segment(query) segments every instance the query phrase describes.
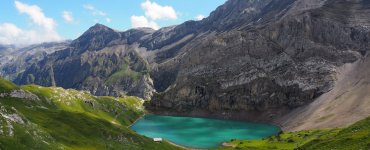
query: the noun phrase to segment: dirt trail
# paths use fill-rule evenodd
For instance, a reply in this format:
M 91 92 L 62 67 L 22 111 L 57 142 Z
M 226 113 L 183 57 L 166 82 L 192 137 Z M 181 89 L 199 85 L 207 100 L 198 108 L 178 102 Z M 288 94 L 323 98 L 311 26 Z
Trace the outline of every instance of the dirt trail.
M 324 94 L 318 98 L 312 103 L 306 106 L 298 108 L 292 112 L 278 120 L 279 124 L 282 125 L 283 129 L 289 131 L 294 131 L 318 128 L 324 128 L 343 127 L 370 116 L 370 55 L 367 56 L 353 64 L 347 64 L 339 68 L 338 75 L 337 74 L 338 79 L 334 88 L 329 92 Z

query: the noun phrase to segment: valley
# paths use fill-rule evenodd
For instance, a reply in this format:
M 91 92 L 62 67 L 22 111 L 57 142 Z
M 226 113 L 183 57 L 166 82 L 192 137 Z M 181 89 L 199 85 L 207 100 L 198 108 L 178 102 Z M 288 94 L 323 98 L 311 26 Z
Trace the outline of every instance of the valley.
M 84 92 L 53 87 L 45 87 L 30 85 L 19 87 L 8 81 L 0 79 L 0 121 L 1 125 L 0 132 L 0 148 L 5 149 L 156 149 L 160 150 L 171 149 L 189 149 L 200 146 L 204 148 L 215 148 L 215 140 L 218 148 L 227 138 L 233 139 L 228 143 L 223 143 L 220 149 L 318 149 L 368 149 L 370 142 L 370 123 L 368 118 L 344 128 L 320 129 L 303 130 L 295 132 L 278 132 L 277 127 L 266 125 L 242 122 L 215 120 L 209 121 L 198 118 L 180 118 L 164 116 L 158 116 L 140 124 L 134 122 L 145 113 L 142 100 L 135 97 L 116 98 L 112 97 L 97 97 Z M 160 134 L 168 140 L 173 138 L 165 136 L 165 132 L 169 132 L 168 136 L 174 136 L 175 131 L 178 139 L 186 143 L 176 142 L 176 144 L 187 145 L 186 147 L 173 145 L 165 141 L 156 143 L 150 138 L 137 135 L 142 132 L 146 135 L 156 136 Z M 193 143 L 186 144 L 188 140 L 183 136 L 187 134 Z M 189 130 L 193 130 L 199 134 L 197 135 L 185 130 L 184 126 Z M 242 127 L 247 134 L 240 135 Z M 143 131 L 135 133 L 140 127 Z M 160 131 L 155 134 L 151 133 L 157 130 Z M 205 136 L 206 140 L 202 139 L 201 135 Z M 134 127 L 127 127 L 134 123 Z M 224 137 L 225 133 L 231 137 Z M 271 133 L 266 132 L 271 128 Z M 210 131 L 213 127 L 216 131 Z M 236 135 L 232 135 L 234 129 Z
M 96 23 L 75 39 L 22 46 L 4 44 L 0 46 L 0 149 L 156 149 L 160 150 L 201 148 L 210 149 L 370 149 L 370 92 L 370 52 L 370 2 L 366 0 L 227 0 L 207 17 L 197 20 L 190 20 L 176 25 L 153 29 L 145 26 L 121 31 L 100 23 Z M 164 138 L 163 142 L 154 142 L 152 138 Z M 215 137 L 206 137 L 210 133 Z

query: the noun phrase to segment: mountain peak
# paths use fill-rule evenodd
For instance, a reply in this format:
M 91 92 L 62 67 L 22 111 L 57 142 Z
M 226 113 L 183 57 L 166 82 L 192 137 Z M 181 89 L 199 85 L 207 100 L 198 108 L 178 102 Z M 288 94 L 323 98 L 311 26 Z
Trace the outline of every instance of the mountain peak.
M 115 32 L 114 30 L 102 24 L 96 23 L 96 24 L 88 29 L 84 34 L 87 33 L 91 33 L 104 32 L 108 31 L 109 32 Z
M 98 23 L 97 23 L 93 26 L 105 26 L 105 25 Z
M 98 23 L 91 27 L 78 38 L 72 42 L 72 46 L 73 45 L 82 51 L 82 52 L 86 50 L 97 50 L 105 46 L 110 42 L 121 37 L 119 32 L 117 32 L 114 30 L 104 25 Z
M 95 35 L 98 36 L 104 34 L 104 35 L 111 34 L 119 34 L 116 31 L 102 24 L 96 23 L 95 25 L 91 27 L 80 36 L 79 39 L 81 38 L 88 37 L 94 37 Z

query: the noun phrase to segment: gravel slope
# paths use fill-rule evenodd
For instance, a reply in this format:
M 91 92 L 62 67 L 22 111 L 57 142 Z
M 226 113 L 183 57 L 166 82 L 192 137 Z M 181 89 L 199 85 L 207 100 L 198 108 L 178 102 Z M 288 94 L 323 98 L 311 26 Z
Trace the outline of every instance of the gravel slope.
M 368 55 L 352 64 L 347 64 L 341 67 L 338 72 L 338 79 L 333 89 L 329 92 L 324 94 L 310 104 L 306 106 L 298 108 L 287 115 L 278 120 L 278 123 L 282 126 L 284 130 L 295 131 L 319 128 L 328 128 L 348 126 L 352 123 L 370 116 L 370 56 Z

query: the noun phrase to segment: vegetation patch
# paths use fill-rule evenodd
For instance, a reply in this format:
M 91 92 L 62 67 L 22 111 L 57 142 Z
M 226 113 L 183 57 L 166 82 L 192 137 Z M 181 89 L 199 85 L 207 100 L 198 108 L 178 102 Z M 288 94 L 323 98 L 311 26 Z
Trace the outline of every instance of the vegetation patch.
M 17 86 L 13 83 L 1 78 L 0 79 L 0 93 L 4 93 L 9 92 L 17 88 Z
M 131 70 L 128 64 L 129 63 L 125 63 L 120 70 L 117 71 L 111 75 L 110 75 L 106 81 L 107 84 L 111 85 L 115 83 L 115 82 L 125 78 L 133 79 L 131 80 L 136 84 L 140 79 L 143 75 L 144 74 L 140 72 L 136 72 L 132 70 Z
M 369 149 L 370 137 L 370 117 L 354 124 L 349 127 L 341 129 L 310 130 L 305 131 L 293 132 L 282 133 L 278 135 L 259 140 L 232 140 L 226 144 L 233 147 L 226 147 L 221 149 L 262 149 L 289 150 L 299 149 L 306 150 L 314 150 L 318 149 L 325 150 L 347 150 L 352 149 L 356 150 L 365 149 Z
M 4 97 L 0 98 L 0 149 L 35 149 L 39 150 L 60 149 L 97 149 L 101 150 L 108 149 L 144 149 L 169 150 L 180 149 L 166 142 L 156 143 L 151 139 L 137 134 L 127 127 L 130 125 L 144 113 L 142 106 L 143 101 L 135 97 L 116 98 L 112 97 L 101 97 L 93 96 L 85 92 L 54 87 L 43 87 L 35 85 L 29 85 L 18 87 L 10 82 L 0 79 L 0 86 L 2 91 L 6 92 L 10 92 L 15 89 L 21 89 L 38 96 L 40 100 L 32 100 L 9 97 Z

